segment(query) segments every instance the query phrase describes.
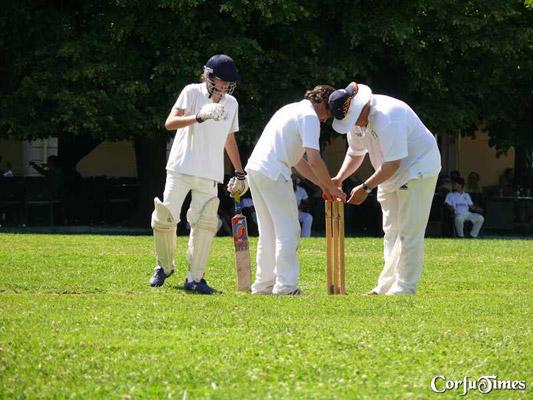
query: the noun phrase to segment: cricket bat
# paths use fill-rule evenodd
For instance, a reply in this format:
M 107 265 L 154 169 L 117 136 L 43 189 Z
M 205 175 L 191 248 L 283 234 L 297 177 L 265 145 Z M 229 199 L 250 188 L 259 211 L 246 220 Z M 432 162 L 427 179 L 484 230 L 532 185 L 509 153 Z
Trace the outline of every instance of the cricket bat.
M 251 287 L 250 276 L 250 256 L 248 236 L 247 223 L 246 217 L 242 213 L 240 198 L 238 195 L 234 196 L 235 208 L 235 214 L 232 218 L 232 230 L 235 249 L 237 282 L 237 287 L 239 291 L 250 291 Z

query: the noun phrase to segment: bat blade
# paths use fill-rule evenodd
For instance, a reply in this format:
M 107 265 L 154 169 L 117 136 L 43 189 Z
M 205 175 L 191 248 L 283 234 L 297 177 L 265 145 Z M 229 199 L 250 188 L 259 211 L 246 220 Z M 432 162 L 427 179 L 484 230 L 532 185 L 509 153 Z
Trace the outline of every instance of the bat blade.
M 236 214 L 232 219 L 232 228 L 235 251 L 236 263 L 237 287 L 239 291 L 250 291 L 251 286 L 250 277 L 250 255 L 248 237 L 247 221 L 245 216 L 240 211 L 240 203 L 238 199 L 235 199 L 236 203 Z

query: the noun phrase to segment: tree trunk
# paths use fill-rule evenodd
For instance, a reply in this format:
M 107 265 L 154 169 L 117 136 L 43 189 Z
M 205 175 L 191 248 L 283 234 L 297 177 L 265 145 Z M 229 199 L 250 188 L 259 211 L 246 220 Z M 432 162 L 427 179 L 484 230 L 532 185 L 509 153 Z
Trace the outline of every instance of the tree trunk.
M 57 208 L 55 217 L 56 223 L 68 225 L 69 224 L 77 225 L 87 223 L 90 219 L 89 205 L 86 201 L 87 195 L 82 178 L 76 168 L 77 164 L 96 147 L 103 141 L 100 139 L 96 139 L 89 134 L 83 134 L 74 136 L 60 134 L 58 137 L 58 164 L 63 173 L 62 188 L 53 194 L 54 198 L 60 201 L 60 205 Z
M 167 136 L 161 134 L 154 137 L 138 137 L 134 140 L 138 181 L 139 185 L 138 200 L 136 211 L 132 218 L 126 224 L 130 226 L 145 227 L 150 227 L 150 217 L 153 210 L 153 200 L 157 195 L 161 200 L 166 177 L 166 142 Z
M 533 184 L 533 177 L 532 179 L 533 169 L 532 161 L 533 150 L 527 147 L 527 145 L 519 145 L 515 147 L 515 186 L 522 188 L 531 188 Z
M 58 156 L 61 166 L 66 170 L 75 170 L 77 163 L 87 155 L 102 142 L 102 140 L 96 139 L 89 134 L 83 134 L 74 136 L 68 135 L 58 135 Z

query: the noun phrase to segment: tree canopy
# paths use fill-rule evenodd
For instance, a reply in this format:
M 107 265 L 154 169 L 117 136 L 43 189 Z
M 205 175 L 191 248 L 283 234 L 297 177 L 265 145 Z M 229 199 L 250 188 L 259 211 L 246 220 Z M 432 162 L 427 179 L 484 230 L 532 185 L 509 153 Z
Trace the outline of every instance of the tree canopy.
M 110 140 L 159 134 L 169 108 L 184 85 L 198 79 L 202 66 L 210 55 L 221 52 L 231 55 L 237 62 L 243 80 L 236 94 L 240 102 L 242 135 L 253 141 L 276 108 L 287 102 L 301 98 L 305 90 L 318 83 L 327 83 L 340 87 L 355 79 L 368 83 L 374 91 L 399 97 L 411 104 L 433 132 L 470 133 L 482 123 L 489 128 L 494 144 L 503 147 L 528 140 L 531 125 L 532 27 L 532 12 L 522 1 L 476 0 L 461 2 L 449 0 L 427 0 L 390 2 L 379 0 L 370 3 L 341 0 L 335 2 L 282 0 L 164 0 L 145 2 L 136 0 L 36 1 L 25 0 L 5 5 L 0 18 L 0 41 L 5 55 L 0 66 L 2 88 L 0 134 L 28 138 L 62 134 L 75 135 L 88 132 L 95 137 Z
M 137 215 L 143 221 L 154 195 L 161 192 L 164 181 L 165 145 L 164 120 L 184 85 L 199 80 L 203 64 L 213 54 L 226 52 L 236 60 L 242 79 L 235 94 L 240 104 L 240 142 L 252 145 L 275 110 L 286 103 L 301 99 L 306 90 L 319 83 L 343 87 L 353 80 L 369 84 L 374 92 L 395 96 L 410 104 L 433 133 L 473 134 L 480 126 L 490 132 L 491 144 L 503 151 L 513 145 L 529 158 L 533 155 L 532 135 L 533 17 L 532 1 L 515 0 L 402 0 L 395 2 L 380 0 L 369 2 L 338 0 L 333 2 L 285 0 L 136 0 L 21 0 L 4 3 L 0 12 L 0 43 L 3 55 L 0 59 L 0 135 L 26 139 L 53 136 L 59 137 L 59 157 L 69 169 L 102 140 L 134 140 L 138 175 L 142 187 Z M 324 130 L 326 140 L 332 131 L 327 126 Z

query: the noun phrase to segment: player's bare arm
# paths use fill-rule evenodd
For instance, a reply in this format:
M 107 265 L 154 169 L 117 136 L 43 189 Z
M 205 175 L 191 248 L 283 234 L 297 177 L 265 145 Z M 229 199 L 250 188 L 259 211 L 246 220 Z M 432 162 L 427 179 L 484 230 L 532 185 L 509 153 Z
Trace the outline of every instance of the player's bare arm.
M 332 196 L 346 201 L 346 197 L 345 193 L 335 186 L 335 185 L 332 181 L 327 168 L 318 150 L 309 148 L 305 148 L 307 156 L 307 160 L 314 173 L 327 193 Z
M 354 174 L 358 170 L 362 163 L 364 159 L 365 155 L 356 155 L 358 156 L 346 154 L 345 158 L 336 176 L 332 179 L 337 187 L 341 187 L 343 182 L 350 176 Z
M 181 109 L 173 108 L 167 118 L 165 124 L 165 128 L 170 131 L 172 131 L 192 125 L 198 122 L 195 115 L 185 115 L 185 110 Z
M 313 170 L 305 158 L 302 157 L 298 163 L 294 165 L 294 167 L 298 173 L 311 182 L 322 189 L 323 192 L 323 187 L 320 182 L 319 180 L 314 173 Z
M 235 176 L 231 178 L 227 185 L 226 189 L 234 198 L 235 196 L 239 197 L 245 194 L 249 190 L 249 185 L 247 180 L 246 175 L 242 167 L 240 156 L 234 133 L 233 132 L 228 135 L 226 141 L 225 148 L 229 158 L 233 165 L 235 170 Z
M 373 189 L 390 178 L 396 173 L 400 166 L 401 160 L 394 160 L 392 161 L 384 162 L 374 173 L 372 176 L 365 181 L 366 185 Z
M 236 172 L 240 173 L 244 173 L 242 166 L 240 155 L 236 141 L 235 134 L 232 132 L 228 134 L 226 141 L 225 149 L 232 164 Z
M 394 175 L 400 166 L 401 160 L 395 160 L 391 161 L 385 162 L 375 171 L 373 175 L 369 178 L 362 184 L 355 187 L 352 191 L 348 202 L 357 205 L 363 203 L 366 199 L 369 193 L 376 187 Z
M 204 105 L 196 115 L 185 115 L 185 110 L 174 108 L 170 113 L 166 121 L 165 126 L 167 130 L 173 130 L 186 127 L 196 123 L 201 123 L 209 119 L 220 121 L 225 117 L 226 113 L 223 105 L 216 103 L 209 103 Z

